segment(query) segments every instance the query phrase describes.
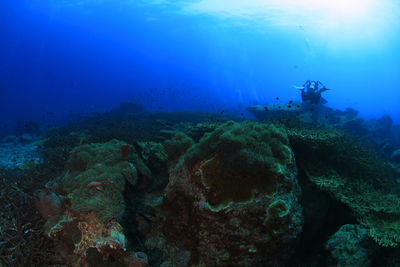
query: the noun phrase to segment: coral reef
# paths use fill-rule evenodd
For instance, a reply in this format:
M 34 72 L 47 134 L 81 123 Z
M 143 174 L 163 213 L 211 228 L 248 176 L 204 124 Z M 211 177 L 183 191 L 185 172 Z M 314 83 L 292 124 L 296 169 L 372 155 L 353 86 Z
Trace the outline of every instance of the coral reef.
M 329 128 L 296 128 L 288 131 L 291 146 L 295 154 L 298 166 L 304 171 L 310 180 L 323 190 L 329 192 L 332 196 L 348 206 L 356 215 L 360 224 L 368 229 L 371 237 L 382 246 L 397 246 L 400 242 L 400 189 L 397 180 L 399 173 L 397 169 L 382 159 L 372 150 L 343 133 Z
M 56 266 L 64 263 L 56 254 L 53 242 L 43 235 L 43 226 L 44 222 L 40 213 L 36 210 L 34 192 L 43 186 L 51 177 L 53 173 L 49 172 L 45 165 L 31 164 L 24 168 L 8 169 L 4 169 L 0 171 L 0 266 Z
M 71 201 L 71 209 L 79 213 L 94 211 L 100 220 L 106 222 L 113 218 L 117 218 L 124 209 L 124 200 L 122 194 L 126 181 L 132 185 L 136 185 L 140 176 L 145 176 L 151 179 L 151 173 L 139 156 L 135 154 L 133 146 L 130 156 L 126 156 L 126 143 L 115 140 L 102 144 L 92 144 L 79 146 L 72 151 L 67 166 L 67 173 L 59 179 L 59 188 Z
M 190 136 L 194 139 L 202 137 L 203 133 L 208 130 L 200 127 L 194 127 L 198 124 L 211 124 L 230 119 L 239 119 L 231 115 L 217 115 L 213 113 L 195 112 L 162 112 L 152 113 L 148 112 L 137 114 L 126 109 L 123 104 L 120 109 L 116 109 L 109 112 L 74 118 L 68 125 L 62 127 L 50 129 L 45 134 L 47 139 L 45 146 L 50 147 L 54 147 L 55 143 L 59 146 L 64 147 L 63 143 L 70 144 L 73 138 L 72 134 L 84 133 L 85 137 L 85 143 L 102 143 L 107 142 L 113 139 L 117 139 L 131 144 L 139 140 L 143 142 L 146 141 L 160 141 L 160 130 L 175 131 L 180 131 L 186 133 L 191 132 Z
M 268 266 L 284 262 L 292 252 L 292 247 L 296 242 L 301 231 L 302 221 L 301 207 L 298 202 L 300 188 L 297 182 L 293 155 L 288 145 L 288 140 L 284 130 L 273 126 L 250 122 L 236 123 L 231 121 L 223 124 L 212 132 L 204 135 L 200 142 L 191 147 L 179 160 L 178 164 L 170 166 L 170 182 L 165 190 L 164 197 L 159 205 L 154 207 L 162 215 L 158 223 L 153 225 L 152 231 L 147 236 L 146 245 L 148 249 L 161 249 L 165 252 L 159 264 L 163 266 L 187 266 L 191 265 L 202 266 Z
M 347 225 L 342 226 L 334 235 L 332 235 L 326 244 L 325 248 L 329 251 L 328 266 L 336 266 L 341 267 L 350 266 L 357 267 L 370 266 L 372 262 L 371 260 L 373 257 L 377 249 L 377 245 L 368 238 L 368 230 L 358 225 Z
M 82 214 L 75 216 L 68 212 L 62 215 L 53 217 L 46 222 L 45 229 L 45 235 L 54 240 L 59 253 L 63 256 L 65 262 L 72 266 L 124 266 L 125 257 L 128 257 L 127 246 L 127 241 L 123 232 L 122 226 L 115 220 L 105 223 L 101 222 L 94 213 Z
M 59 215 L 63 213 L 63 207 L 62 198 L 60 197 L 50 190 L 43 189 L 39 189 L 34 193 L 35 199 L 35 205 L 38 210 L 44 219 L 49 219 L 54 216 Z
M 45 235 L 56 242 L 59 252 L 68 263 L 73 266 L 130 266 L 148 266 L 144 258 L 133 260 L 127 249 L 127 241 L 121 225 L 117 220 L 121 219 L 125 209 L 125 201 L 123 193 L 128 183 L 132 187 L 136 187 L 141 179 L 151 180 L 152 174 L 140 157 L 134 147 L 117 140 L 112 140 L 103 144 L 81 145 L 72 150 L 66 166 L 66 173 L 58 178 L 53 184 L 49 184 L 47 189 L 38 192 L 37 206 L 47 220 L 45 227 Z M 62 198 L 63 209 L 60 208 L 60 198 Z M 57 192 L 61 196 L 58 196 L 53 192 Z
M 227 118 L 217 114 L 185 113 L 146 113 L 135 105 L 125 104 L 111 112 L 77 120 L 66 126 L 49 130 L 41 141 L 35 142 L 41 159 L 1 169 L 0 176 L 0 220 L 0 265 L 14 266 L 171 266 L 397 266 L 399 262 L 400 222 L 400 189 L 396 150 L 400 146 L 399 127 L 393 126 L 389 117 L 366 121 L 358 117 L 355 110 L 337 111 L 325 108 L 317 115 L 318 126 L 307 124 L 314 121 L 311 109 L 298 110 L 295 102 L 290 108 L 268 107 L 268 122 L 222 122 Z M 5 137 L 2 145 L 19 143 L 19 138 Z M 368 146 L 359 140 L 373 140 Z M 357 136 L 357 140 L 346 133 Z
M 400 147 L 400 135 L 399 126 L 394 124 L 390 116 L 384 115 L 378 119 L 370 119 L 366 120 L 358 116 L 358 112 L 352 108 L 348 108 L 344 110 L 335 110 L 327 106 L 310 104 L 298 103 L 294 102 L 292 103 L 280 103 L 261 105 L 250 106 L 246 109 L 260 121 L 271 120 L 296 121 L 310 125 L 323 125 L 332 127 L 336 129 L 341 130 L 354 136 L 365 140 L 376 148 L 382 154 L 389 158 L 394 151 Z
M 182 132 L 166 131 L 162 131 L 162 133 L 168 134 L 172 136 L 169 139 L 165 140 L 163 144 L 166 153 L 167 153 L 169 160 L 175 159 L 182 155 L 184 152 L 192 146 L 194 142 L 193 141 L 189 136 Z

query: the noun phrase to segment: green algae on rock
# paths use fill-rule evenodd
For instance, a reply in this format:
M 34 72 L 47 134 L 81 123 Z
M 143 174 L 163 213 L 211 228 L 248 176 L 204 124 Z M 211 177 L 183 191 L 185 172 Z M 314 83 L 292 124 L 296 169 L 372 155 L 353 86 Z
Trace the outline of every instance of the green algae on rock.
M 195 143 L 193 141 L 189 136 L 182 132 L 176 131 L 163 131 L 161 132 L 166 133 L 172 135 L 172 137 L 163 143 L 165 151 L 167 154 L 170 160 L 175 159 L 180 156 Z
M 238 174 L 222 165 L 220 157 L 217 153 L 213 158 L 202 163 L 199 168 L 203 183 L 208 190 L 208 202 L 213 208 L 217 210 L 225 207 L 232 202 L 247 202 L 252 199 L 255 190 L 260 193 L 271 196 L 276 192 L 277 180 L 271 173 L 269 178 L 267 173 L 263 173 L 251 175 L 243 174 Z
M 275 126 L 251 122 L 236 123 L 228 122 L 221 125 L 210 133 L 206 133 L 199 143 L 191 147 L 179 160 L 177 164 L 169 166 L 170 181 L 164 192 L 162 203 L 156 208 L 162 217 L 159 224 L 154 226 L 146 242 L 148 249 L 161 249 L 166 252 L 162 261 L 165 266 L 180 264 L 179 266 L 267 266 L 284 262 L 292 252 L 301 231 L 302 221 L 302 211 L 299 202 L 300 188 L 297 182 L 297 174 L 293 156 L 288 144 L 288 139 L 284 130 Z M 269 224 L 262 223 L 268 218 L 268 209 L 272 219 Z
M 133 187 L 137 186 L 140 178 L 146 176 L 148 180 L 152 174 L 142 159 L 142 155 L 132 146 L 117 140 L 112 140 L 103 144 L 81 145 L 72 150 L 66 167 L 67 171 L 64 175 L 57 179 L 55 183 L 56 189 L 62 196 L 65 208 L 62 214 L 57 213 L 46 221 L 45 234 L 63 247 L 63 253 L 65 258 L 71 266 L 127 266 L 131 263 L 140 264 L 135 266 L 147 266 L 147 263 L 132 256 L 132 252 L 127 252 L 127 241 L 121 224 L 117 221 L 125 210 L 125 197 L 123 193 L 129 183 Z M 47 205 L 46 198 L 42 197 L 38 200 Z
M 201 159 L 202 162 L 199 168 L 202 178 L 204 184 L 208 190 L 208 196 L 210 205 L 215 206 L 223 206 L 231 201 L 244 202 L 251 200 L 255 193 L 261 193 L 272 197 L 276 189 L 276 185 L 285 165 L 291 162 L 292 158 L 285 131 L 272 125 L 267 125 L 251 122 L 236 123 L 232 122 L 227 122 L 219 127 L 211 133 L 207 134 L 201 139 L 199 143 L 192 147 L 184 157 L 185 163 Z
M 95 212 L 101 221 L 105 222 L 118 217 L 124 210 L 124 200 L 122 194 L 127 182 L 133 185 L 137 184 L 139 174 L 147 176 L 151 176 L 151 172 L 136 153 L 132 146 L 129 156 L 131 160 L 126 160 L 123 156 L 121 151 L 127 144 L 117 140 L 113 140 L 103 144 L 92 144 L 79 146 L 72 151 L 67 166 L 67 172 L 64 176 L 60 178 L 60 188 L 67 196 L 71 201 L 71 209 L 77 212 Z

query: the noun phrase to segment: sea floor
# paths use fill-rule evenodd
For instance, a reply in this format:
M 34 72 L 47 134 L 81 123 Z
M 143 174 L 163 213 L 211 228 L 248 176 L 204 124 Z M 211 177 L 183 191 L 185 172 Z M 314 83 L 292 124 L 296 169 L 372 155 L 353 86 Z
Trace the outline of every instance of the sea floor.
M 35 143 L 31 138 L 23 140 L 14 136 L 8 136 L 1 139 L 0 142 L 0 168 L 10 169 L 15 168 L 21 167 L 23 164 L 32 162 L 35 163 L 39 163 L 40 159 L 40 154 L 38 148 Z

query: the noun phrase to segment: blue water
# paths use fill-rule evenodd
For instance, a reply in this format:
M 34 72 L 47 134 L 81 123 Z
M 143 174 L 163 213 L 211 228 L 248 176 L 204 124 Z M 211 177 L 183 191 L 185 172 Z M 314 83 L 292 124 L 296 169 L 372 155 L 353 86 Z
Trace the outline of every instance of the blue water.
M 340 1 L 321 1 L 307 0 L 301 5 L 289 0 L 218 1 L 204 0 L 190 1 L 92 0 L 72 1 L 50 0 L 2 0 L 0 4 L 1 21 L 0 32 L 0 132 L 11 132 L 18 118 L 35 120 L 44 125 L 62 124 L 73 114 L 89 113 L 110 109 L 121 101 L 134 101 L 142 104 L 150 110 L 198 110 L 218 112 L 223 111 L 240 114 L 246 106 L 258 103 L 273 103 L 278 96 L 282 101 L 297 100 L 301 97 L 293 85 L 301 85 L 307 80 L 319 80 L 332 90 L 324 94 L 330 107 L 342 109 L 349 107 L 359 110 L 361 117 L 372 118 L 388 114 L 400 124 L 400 42 L 399 5 L 393 0 L 374 1 L 370 0 L 358 1 L 356 6 Z

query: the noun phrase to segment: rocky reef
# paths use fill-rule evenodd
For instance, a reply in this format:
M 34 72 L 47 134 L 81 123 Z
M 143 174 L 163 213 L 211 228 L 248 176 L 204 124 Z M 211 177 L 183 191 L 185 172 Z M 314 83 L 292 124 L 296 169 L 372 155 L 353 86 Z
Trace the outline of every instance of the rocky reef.
M 280 103 L 250 106 L 246 108 L 250 113 L 260 121 L 279 120 L 291 120 L 300 122 L 307 125 L 321 126 L 321 125 L 337 129 L 364 140 L 374 145 L 378 152 L 384 155 L 387 159 L 399 162 L 396 150 L 400 149 L 400 126 L 394 124 L 390 116 L 384 115 L 378 119 L 370 119 L 366 120 L 358 116 L 358 112 L 352 108 L 348 108 L 344 110 L 333 109 L 327 106 L 295 102 L 288 103 Z
M 134 258 L 135 252 L 127 252 L 127 241 L 121 225 L 118 221 L 124 212 L 125 204 L 123 193 L 128 182 L 132 187 L 137 185 L 140 177 L 151 178 L 151 173 L 136 152 L 133 147 L 121 141 L 113 140 L 103 144 L 82 145 L 72 150 L 66 168 L 66 173 L 47 185 L 47 189 L 37 192 L 37 207 L 47 221 L 44 227 L 46 237 L 53 239 L 57 243 L 59 250 L 65 261 L 74 266 L 108 266 L 136 264 L 131 266 L 147 266 L 147 262 L 142 259 Z
M 75 125 L 68 130 L 51 129 L 38 144 L 43 159 L 13 171 L 5 168 L 2 173 L 2 194 L 0 199 L 6 208 L 1 210 L 5 227 L 0 228 L 4 246 L 0 247 L 1 263 L 12 266 L 13 256 L 21 265 L 42 266 L 60 265 L 75 266 L 353 266 L 399 266 L 400 220 L 400 177 L 399 164 L 386 155 L 395 153 L 394 126 L 386 119 L 360 123 L 364 130 L 351 132 L 344 121 L 357 120 L 357 114 L 348 110 L 339 121 L 332 113 L 328 119 L 337 123 L 310 124 L 296 118 L 268 118 L 267 122 L 210 120 L 209 116 L 164 115 L 154 124 L 154 115 L 141 114 L 141 120 L 120 120 L 116 130 L 104 130 L 97 132 L 89 127 L 82 129 Z M 46 259 L 37 251 L 25 260 L 22 253 L 29 254 L 23 244 L 38 244 L 49 255 Z M 23 203 L 24 208 L 29 208 L 28 217 L 20 215 L 13 198 Z M 5 190 L 9 177 L 19 177 L 19 182 Z M 10 217 L 19 224 L 6 223 Z M 23 187 L 29 184 L 29 176 L 35 186 Z M 21 253 L 13 252 L 12 247 L 20 248 Z M 111 121 L 105 115 L 105 125 Z M 150 130 L 146 136 L 143 131 Z
M 343 203 L 350 208 L 361 224 L 369 230 L 369 235 L 382 246 L 397 246 L 400 241 L 400 204 L 399 169 L 377 156 L 375 152 L 342 132 L 328 128 L 322 129 L 292 129 L 288 131 L 291 147 L 295 152 L 298 168 L 307 175 L 308 180 L 317 185 L 321 190 L 329 192 L 331 196 Z
M 377 245 L 372 242 L 368 237 L 368 231 L 364 228 L 358 225 L 344 225 L 334 234 L 330 238 L 327 242 L 325 247 L 329 254 L 327 262 L 329 266 L 353 266 L 355 267 L 370 266 L 375 255 L 374 254 L 377 249 Z
M 160 222 L 147 237 L 146 245 L 151 248 L 163 248 L 164 254 L 160 266 L 256 266 L 280 264 L 290 256 L 301 232 L 302 214 L 299 199 L 301 191 L 296 179 L 296 171 L 294 159 L 285 131 L 272 125 L 267 126 L 251 122 L 237 123 L 228 121 L 206 135 L 186 152 L 169 170 L 170 180 L 160 204 L 154 207 L 161 216 Z

